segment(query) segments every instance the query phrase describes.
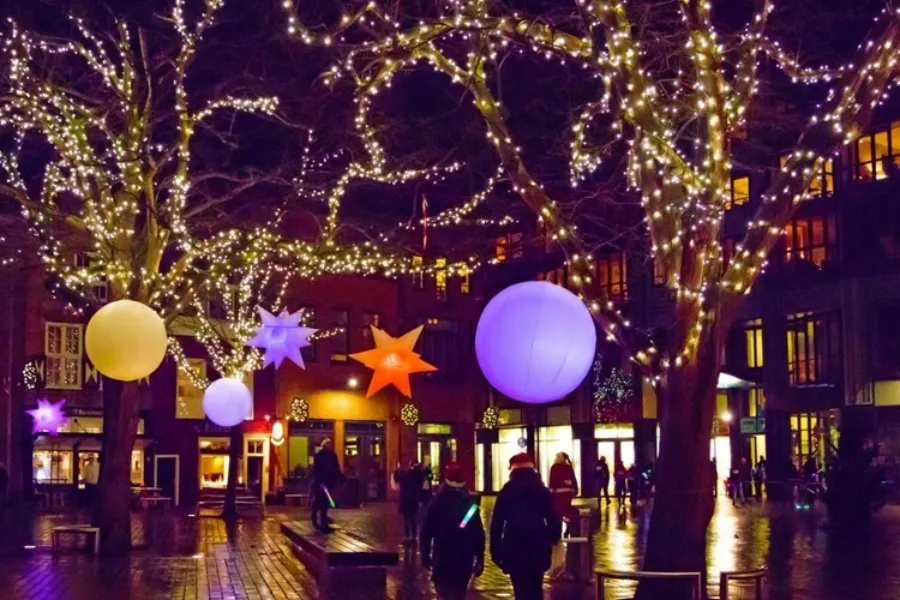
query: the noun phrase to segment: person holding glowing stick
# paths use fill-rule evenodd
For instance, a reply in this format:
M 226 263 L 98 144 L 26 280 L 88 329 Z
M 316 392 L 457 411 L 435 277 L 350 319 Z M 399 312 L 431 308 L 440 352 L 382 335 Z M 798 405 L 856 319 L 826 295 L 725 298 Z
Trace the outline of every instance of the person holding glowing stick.
M 326 485 L 323 483 L 321 487 L 325 494 L 327 498 L 330 508 L 336 508 L 336 505 Z
M 321 444 L 321 448 L 314 457 L 313 468 L 312 508 L 311 517 L 313 527 L 324 534 L 333 531 L 329 525 L 328 510 L 335 507 L 335 503 L 330 492 L 341 482 L 343 478 L 337 457 L 332 448 L 332 442 L 330 438 L 325 438 Z
M 464 600 L 471 580 L 481 575 L 483 571 L 485 544 L 485 535 L 477 500 L 466 489 L 462 470 L 457 463 L 449 463 L 444 471 L 444 482 L 428 507 L 421 535 L 421 553 L 423 566 L 432 570 L 432 578 L 440 600 Z

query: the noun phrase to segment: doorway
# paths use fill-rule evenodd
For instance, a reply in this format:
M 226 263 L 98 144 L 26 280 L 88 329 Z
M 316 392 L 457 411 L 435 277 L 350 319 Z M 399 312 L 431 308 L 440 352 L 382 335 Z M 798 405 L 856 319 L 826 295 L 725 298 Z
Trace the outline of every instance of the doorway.
M 243 478 L 249 492 L 263 501 L 268 491 L 269 453 L 269 445 L 268 438 L 253 434 L 244 437 L 244 465 L 246 469 L 243 473 Z
M 453 426 L 448 424 L 427 424 L 419 423 L 418 428 L 417 451 L 417 460 L 431 470 L 432 480 L 436 485 L 441 479 L 443 470 L 447 463 L 457 461 L 457 441 L 453 434 Z
M 174 507 L 180 504 L 180 455 L 156 455 L 154 458 L 154 487 L 161 488 L 161 496 L 172 498 Z

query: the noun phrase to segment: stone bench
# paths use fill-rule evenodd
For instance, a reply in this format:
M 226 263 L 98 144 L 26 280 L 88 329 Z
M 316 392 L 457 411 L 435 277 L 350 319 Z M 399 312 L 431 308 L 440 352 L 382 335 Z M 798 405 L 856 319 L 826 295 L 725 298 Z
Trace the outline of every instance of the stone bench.
M 318 580 L 319 598 L 331 598 L 336 600 L 351 597 L 386 598 L 387 567 L 398 565 L 399 559 L 397 552 L 375 547 L 343 531 L 335 531 L 326 535 L 315 530 L 311 524 L 293 521 L 281 523 L 281 530 L 291 543 L 294 554 Z
M 100 546 L 100 528 L 85 524 L 83 525 L 73 525 L 57 526 L 52 529 L 52 553 L 55 554 L 59 551 L 59 546 L 60 538 L 64 535 L 73 535 L 78 536 L 82 535 L 86 537 L 92 536 L 93 540 L 92 549 L 94 554 L 98 554 Z

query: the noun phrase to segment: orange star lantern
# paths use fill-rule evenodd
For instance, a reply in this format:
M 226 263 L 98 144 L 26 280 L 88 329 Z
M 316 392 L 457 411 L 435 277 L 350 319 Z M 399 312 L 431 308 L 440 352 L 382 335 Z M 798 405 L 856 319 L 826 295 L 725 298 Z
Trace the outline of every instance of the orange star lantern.
M 411 398 L 409 375 L 413 373 L 436 371 L 436 367 L 425 362 L 413 350 L 424 326 L 420 326 L 395 339 L 381 329 L 371 326 L 376 348 L 349 356 L 374 371 L 366 396 L 370 397 L 386 386 L 393 385 L 406 396 Z

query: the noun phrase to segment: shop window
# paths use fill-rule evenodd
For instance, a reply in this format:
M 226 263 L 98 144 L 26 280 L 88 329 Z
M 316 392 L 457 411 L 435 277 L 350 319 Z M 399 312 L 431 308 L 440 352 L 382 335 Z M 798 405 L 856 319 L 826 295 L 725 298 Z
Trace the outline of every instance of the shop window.
M 509 460 L 515 455 L 525 451 L 527 446 L 526 439 L 526 429 L 522 427 L 513 427 L 511 428 L 499 428 L 498 433 L 498 441 L 492 445 L 492 489 L 498 492 L 509 479 Z
M 361 326 L 362 337 L 364 341 L 364 348 L 368 349 L 374 346 L 374 341 L 372 335 L 371 327 L 381 328 L 381 314 L 377 312 L 364 312 L 362 315 L 362 328 Z
M 807 192 L 810 196 L 815 197 L 827 196 L 833 194 L 834 190 L 834 163 L 833 159 L 829 158 L 822 163 L 822 165 L 815 174 L 810 183 Z M 785 155 L 780 158 L 780 166 L 784 167 L 789 157 Z
M 413 272 L 412 276 L 413 286 L 414 290 L 424 290 L 424 260 L 422 256 L 414 256 L 412 259 Z
M 334 362 L 347 362 L 350 350 L 349 331 L 349 311 L 345 309 L 332 309 L 332 316 L 331 327 L 341 329 L 331 339 L 331 349 L 332 347 L 331 360 Z
M 725 209 L 729 210 L 734 207 L 746 204 L 750 198 L 750 180 L 749 176 L 732 178 L 730 184 L 730 194 L 729 198 L 726 202 Z
M 99 304 L 105 304 L 108 300 L 108 281 L 105 273 L 97 273 L 93 275 L 94 281 L 85 285 L 84 292 L 85 296 Z M 82 269 L 89 269 L 91 264 L 90 257 L 85 253 L 77 253 L 75 256 L 75 267 Z
M 495 243 L 495 257 L 497 262 L 501 263 L 522 258 L 523 254 L 522 232 L 513 232 L 496 238 Z
M 837 240 L 835 219 L 833 215 L 828 215 L 827 217 L 819 216 L 795 219 L 786 226 L 784 235 L 785 245 L 785 262 L 792 262 L 799 261 L 811 263 L 821 268 L 824 263 L 835 260 L 837 253 Z
M 302 313 L 301 324 L 310 328 L 316 328 L 317 318 L 316 308 L 309 306 L 301 307 Z M 310 362 L 315 362 L 318 357 L 318 342 L 314 340 L 310 345 L 301 349 L 301 353 L 305 361 Z
M 836 443 L 837 430 L 834 423 L 834 416 L 826 412 L 818 413 L 801 413 L 791 415 L 790 420 L 792 443 L 792 457 L 795 465 L 800 472 L 811 458 L 816 459 L 816 465 L 819 469 L 823 466 L 822 461 L 829 451 L 828 445 Z
M 627 260 L 624 252 L 621 252 L 595 259 L 595 265 L 598 285 L 602 296 L 606 299 L 618 302 L 624 302 L 627 298 Z
M 447 259 L 444 257 L 438 257 L 435 261 L 435 279 L 436 295 L 439 300 L 444 301 L 447 299 Z
M 748 321 L 744 323 L 744 330 L 746 353 L 746 366 L 753 369 L 763 367 L 763 331 L 761 318 Z
M 34 450 L 32 460 L 34 482 L 40 484 L 73 484 L 73 451 L 47 450 Z
M 764 390 L 761 388 L 755 387 L 748 390 L 747 411 L 747 416 L 754 417 L 764 414 L 765 400 Z
M 804 385 L 822 382 L 836 382 L 839 378 L 841 365 L 840 360 L 840 325 L 837 313 L 800 313 L 787 317 L 787 352 L 790 385 Z
M 45 326 L 46 385 L 50 389 L 63 389 L 76 390 L 81 388 L 82 378 L 83 334 L 83 326 L 79 324 L 56 323 L 48 322 Z
M 571 425 L 541 427 L 537 429 L 537 441 L 536 452 L 538 456 L 538 469 L 544 482 L 549 482 L 549 474 L 557 453 L 564 452 L 569 456 L 576 474 L 580 473 L 581 457 L 581 442 L 574 437 Z
M 894 121 L 889 129 L 859 138 L 855 145 L 856 160 L 853 175 L 857 180 L 880 180 L 896 176 L 900 169 L 900 121 Z
M 204 390 L 195 386 L 192 378 L 179 367 L 177 371 L 176 382 L 176 418 L 183 419 L 205 419 L 205 414 L 202 405 Z M 207 364 L 206 359 L 186 358 L 187 366 L 201 381 L 207 377 Z

